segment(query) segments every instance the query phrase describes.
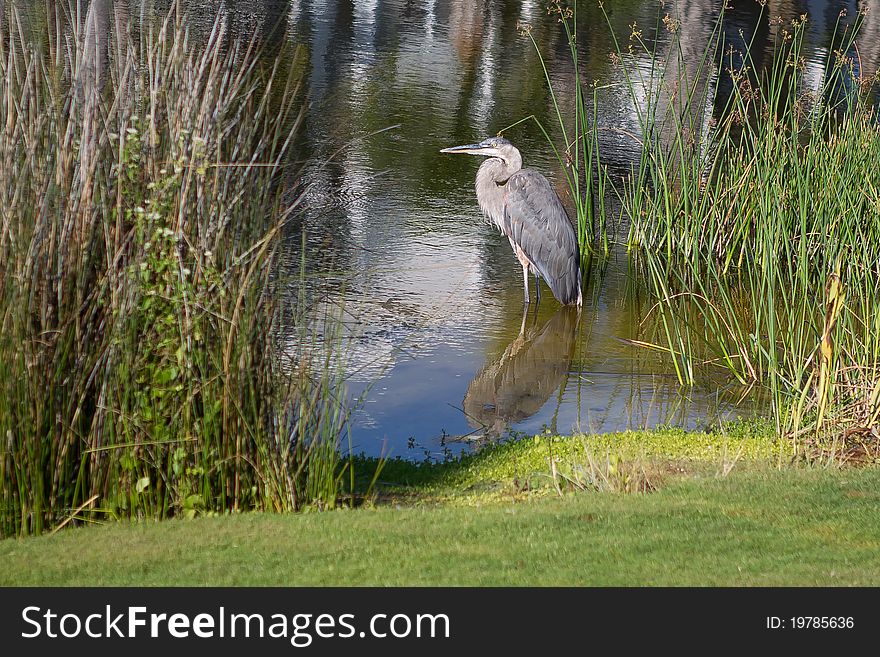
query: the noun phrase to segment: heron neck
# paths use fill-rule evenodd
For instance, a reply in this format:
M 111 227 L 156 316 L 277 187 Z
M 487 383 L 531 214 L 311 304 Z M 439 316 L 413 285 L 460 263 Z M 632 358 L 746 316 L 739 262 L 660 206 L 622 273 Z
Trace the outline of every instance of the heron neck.
M 489 158 L 482 163 L 477 173 L 475 186 L 479 204 L 484 214 L 500 229 L 503 219 L 506 188 L 505 184 L 509 178 L 521 168 L 521 159 L 517 153 L 515 160 L 507 161 L 497 158 Z
M 514 149 L 507 160 L 496 157 L 488 158 L 480 167 L 479 172 L 497 184 L 502 184 L 506 182 L 508 178 L 522 168 L 522 159 L 518 151 Z

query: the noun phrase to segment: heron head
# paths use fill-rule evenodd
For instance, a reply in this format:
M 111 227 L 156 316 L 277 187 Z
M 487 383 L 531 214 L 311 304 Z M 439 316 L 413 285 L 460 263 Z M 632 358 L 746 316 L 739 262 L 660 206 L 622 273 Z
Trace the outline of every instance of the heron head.
M 518 150 L 507 140 L 501 137 L 492 137 L 477 143 L 441 149 L 440 153 L 459 153 L 499 158 L 507 162 L 513 161 L 515 152 L 518 156 Z

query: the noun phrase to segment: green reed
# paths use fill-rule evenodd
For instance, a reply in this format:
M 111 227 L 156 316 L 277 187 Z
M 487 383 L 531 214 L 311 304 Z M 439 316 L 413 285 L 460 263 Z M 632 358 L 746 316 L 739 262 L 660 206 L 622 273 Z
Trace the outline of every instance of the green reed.
M 595 123 L 591 118 L 596 115 L 599 89 L 593 87 L 591 95 L 584 84 L 579 70 L 578 46 L 575 27 L 577 20 L 577 2 L 568 8 L 558 1 L 549 2 L 548 13 L 555 16 L 564 31 L 573 66 L 573 84 L 570 91 L 574 99 L 571 115 L 566 115 L 560 105 L 559 95 L 565 92 L 554 87 L 540 47 L 532 32 L 532 26 L 525 24 L 518 25 L 519 32 L 530 40 L 537 54 L 549 92 L 554 113 L 564 146 L 559 149 L 546 128 L 534 115 L 527 118 L 536 122 L 550 145 L 564 173 L 575 208 L 578 239 L 585 259 L 595 255 L 607 256 L 610 250 L 609 232 L 605 222 L 606 214 L 604 206 L 608 172 L 600 165 L 598 136 Z
M 175 12 L 128 30 L 129 20 L 114 21 L 108 34 L 76 24 L 74 7 L 51 4 L 57 10 L 33 19 L 19 14 L 18 3 L 7 3 L 0 40 L 0 536 L 40 533 L 74 519 L 88 522 L 106 518 L 153 518 L 242 509 L 288 510 L 336 504 L 343 470 L 337 446 L 346 425 L 337 339 L 318 340 L 309 328 L 316 320 L 302 295 L 283 292 L 305 287 L 305 280 L 280 280 L 276 263 L 284 225 L 295 215 L 300 199 L 288 197 L 289 156 L 303 113 L 297 66 L 280 57 L 271 66 L 258 65 L 258 44 L 231 40 L 221 19 L 203 43 L 191 40 L 185 18 Z
M 642 83 L 655 94 L 653 109 L 641 122 L 644 142 L 639 168 L 619 195 L 631 225 L 628 243 L 644 264 L 649 287 L 658 300 L 659 342 L 667 346 L 681 383 L 687 385 L 719 368 L 740 383 L 769 389 L 778 432 L 796 435 L 825 433 L 870 434 L 876 430 L 878 386 L 878 316 L 880 312 L 880 201 L 879 140 L 875 108 L 866 101 L 874 80 L 862 78 L 850 54 L 857 27 L 838 24 L 822 87 L 816 93 L 804 84 L 803 36 L 807 17 L 778 25 L 778 39 L 770 66 L 762 70 L 755 64 L 748 47 L 736 61 L 716 27 L 709 51 L 722 54 L 720 67 L 707 58 L 688 79 L 677 35 L 680 26 L 666 16 L 663 22 L 670 32 L 670 44 L 657 81 Z M 716 125 L 702 128 L 698 123 L 721 75 L 730 75 L 734 89 Z M 646 48 L 634 27 L 629 44 Z M 618 47 L 617 55 L 625 68 L 629 51 Z
M 638 343 L 667 353 L 682 386 L 691 386 L 699 379 L 722 376 L 737 385 L 767 390 L 778 432 L 789 435 L 877 436 L 880 411 L 880 245 L 880 139 L 875 108 L 867 101 L 877 78 L 861 74 L 854 42 L 862 16 L 847 26 L 838 18 L 820 90 L 811 90 L 805 83 L 804 32 L 808 16 L 789 21 L 763 15 L 777 36 L 769 67 L 757 66 L 750 43 L 739 53 L 723 40 L 723 12 L 711 30 L 705 53 L 694 62 L 681 48 L 682 26 L 671 7 L 659 6 L 656 22 L 646 32 L 662 36 L 651 43 L 635 22 L 626 38 L 619 38 L 601 1 L 599 7 L 609 26 L 613 48 L 609 56 L 618 83 L 629 93 L 639 121 L 639 157 L 621 179 L 614 179 L 600 160 L 598 130 L 620 127 L 595 125 L 597 91 L 613 84 L 594 83 L 592 109 L 578 69 L 579 46 L 576 40 L 577 2 L 567 7 L 556 1 L 549 6 L 567 38 L 574 67 L 574 120 L 561 113 L 560 94 L 543 68 L 565 148 L 556 150 L 577 208 L 579 238 L 584 252 L 607 254 L 614 237 L 605 198 L 614 198 L 630 228 L 625 244 L 656 302 L 644 323 Z M 728 75 L 734 89 L 723 108 L 715 103 L 718 83 Z M 530 29 L 523 29 L 540 53 Z

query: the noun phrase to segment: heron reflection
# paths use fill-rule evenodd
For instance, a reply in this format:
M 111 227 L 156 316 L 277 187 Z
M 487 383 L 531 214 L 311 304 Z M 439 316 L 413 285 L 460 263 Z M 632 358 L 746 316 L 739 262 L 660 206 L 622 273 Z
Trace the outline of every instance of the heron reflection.
M 561 307 L 551 318 L 542 324 L 524 312 L 520 333 L 508 346 L 500 357 L 485 364 L 469 385 L 463 401 L 463 409 L 470 424 L 478 431 L 470 436 L 473 440 L 489 440 L 500 437 L 509 425 L 522 421 L 538 412 L 565 381 L 573 357 L 579 312 L 573 307 Z

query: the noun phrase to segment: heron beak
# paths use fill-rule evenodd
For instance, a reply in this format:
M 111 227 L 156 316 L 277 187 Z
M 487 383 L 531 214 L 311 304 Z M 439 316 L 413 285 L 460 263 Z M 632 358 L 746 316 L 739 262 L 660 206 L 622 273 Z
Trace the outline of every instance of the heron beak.
M 441 149 L 440 153 L 453 153 L 476 154 L 482 154 L 487 148 L 478 143 L 474 144 L 471 144 L 447 148 Z

